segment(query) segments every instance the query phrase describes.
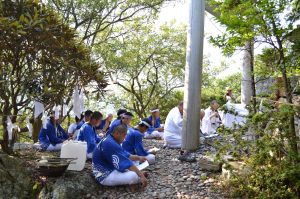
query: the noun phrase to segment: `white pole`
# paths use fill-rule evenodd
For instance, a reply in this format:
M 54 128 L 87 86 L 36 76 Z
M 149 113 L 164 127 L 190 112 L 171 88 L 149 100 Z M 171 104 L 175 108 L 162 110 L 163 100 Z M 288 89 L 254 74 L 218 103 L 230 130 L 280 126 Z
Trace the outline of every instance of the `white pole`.
M 204 24 L 205 0 L 189 0 L 189 19 L 187 37 L 187 46 L 186 57 L 185 76 L 184 99 L 183 128 L 182 137 L 182 149 L 190 151 L 195 150 L 199 147 L 199 140 L 200 118 L 200 103 L 202 71 L 203 53 Z

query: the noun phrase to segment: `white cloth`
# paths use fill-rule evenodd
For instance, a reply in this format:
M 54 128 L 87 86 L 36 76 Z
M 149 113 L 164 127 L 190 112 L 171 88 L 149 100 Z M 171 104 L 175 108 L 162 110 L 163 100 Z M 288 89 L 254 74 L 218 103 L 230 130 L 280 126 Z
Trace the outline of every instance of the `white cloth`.
M 68 107 L 65 103 L 63 106 L 63 111 L 62 115 L 64 118 L 67 114 Z
M 44 129 L 46 129 L 47 123 L 47 118 L 48 120 L 47 115 L 44 111 L 41 119 L 42 121 L 42 125 Z
M 103 185 L 108 186 L 112 186 L 125 185 L 136 184 L 140 182 L 140 179 L 136 173 L 132 171 L 127 171 L 123 173 L 116 170 L 114 170 L 100 183 Z
M 226 108 L 229 110 L 233 111 L 237 113 L 237 115 L 228 113 L 225 114 L 223 119 L 223 123 L 226 128 L 234 128 L 235 124 L 238 125 L 244 125 L 246 122 L 246 117 L 249 113 L 250 112 L 246 109 L 246 105 L 244 104 L 233 104 L 228 102 L 227 104 L 226 102 Z
M 157 138 L 163 138 L 164 134 L 164 132 L 154 131 L 150 134 L 147 132 L 144 134 L 144 138 L 148 139 Z
M 46 150 L 47 151 L 57 151 L 61 150 L 62 144 L 61 142 L 60 144 L 56 144 L 55 146 L 51 144 L 50 144 Z
M 171 148 L 181 148 L 181 136 L 183 124 L 183 118 L 180 112 L 178 107 L 174 107 L 169 113 L 167 116 L 164 127 L 164 135 L 165 145 Z
M 55 105 L 53 109 L 53 110 L 55 113 L 55 118 L 56 120 L 59 119 L 61 107 L 58 105 L 59 106 Z
M 150 154 L 146 156 L 146 158 L 149 163 L 150 164 L 154 164 L 155 162 L 155 155 L 154 154 Z
M 8 139 L 11 140 L 12 140 L 12 133 L 14 126 L 12 122 L 10 117 L 8 115 L 6 123 L 7 125 Z
M 82 113 L 81 109 L 80 94 L 79 96 L 78 86 L 76 86 L 74 90 L 73 99 L 73 111 L 76 117 L 77 116 L 79 118 L 81 118 L 81 113 Z
M 78 129 L 74 132 L 73 136 L 73 140 L 76 140 L 78 135 L 80 131 L 80 129 Z
M 68 130 L 68 134 L 74 134 L 77 128 L 77 124 L 76 123 L 72 123 L 69 127 Z
M 37 101 L 34 101 L 34 118 L 37 118 L 40 114 L 44 112 L 44 105 L 41 103 Z
M 211 108 L 212 107 L 210 107 L 205 110 L 205 115 L 202 120 L 202 124 L 201 129 L 202 133 L 211 134 L 217 133 L 216 132 L 218 127 L 220 126 L 221 122 L 222 122 L 220 117 L 211 116 L 214 114 L 214 113 Z
M 87 153 L 87 159 L 92 159 L 93 155 L 92 151 L 91 153 Z

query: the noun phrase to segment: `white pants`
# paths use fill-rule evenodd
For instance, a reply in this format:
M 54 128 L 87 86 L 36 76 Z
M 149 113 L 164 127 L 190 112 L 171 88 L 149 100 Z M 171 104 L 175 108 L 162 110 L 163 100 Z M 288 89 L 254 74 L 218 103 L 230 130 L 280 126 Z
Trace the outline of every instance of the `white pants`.
M 92 151 L 91 153 L 87 153 L 87 159 L 92 159 L 93 155 Z
M 165 131 L 164 136 L 165 145 L 170 148 L 181 148 L 181 136 L 176 134 L 175 134 Z
M 123 173 L 116 170 L 115 170 L 107 176 L 101 183 L 103 185 L 108 186 L 112 186 L 125 185 L 136 184 L 140 182 L 140 179 L 136 173 L 132 171 L 127 171 Z
M 150 154 L 146 156 L 145 156 L 149 164 L 154 164 L 155 162 L 155 155 L 151 154 Z M 136 167 L 137 166 L 141 163 L 138 161 L 133 161 Z
M 163 138 L 164 133 L 162 132 L 157 131 L 153 131 L 150 135 L 148 132 L 145 133 L 144 138 L 148 139 L 157 138 Z
M 155 162 L 155 155 L 151 154 L 150 154 L 146 156 L 147 160 L 149 163 L 150 164 L 154 164 Z
M 56 144 L 55 146 L 51 144 L 50 144 L 46 150 L 47 151 L 57 151 L 61 150 L 62 144 L 61 142 L 60 144 Z

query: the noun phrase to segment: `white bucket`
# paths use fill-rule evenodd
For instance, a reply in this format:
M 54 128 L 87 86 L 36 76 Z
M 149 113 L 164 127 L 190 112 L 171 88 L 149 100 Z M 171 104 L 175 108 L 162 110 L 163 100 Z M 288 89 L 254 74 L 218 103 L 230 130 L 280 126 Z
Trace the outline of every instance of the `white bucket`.
M 80 171 L 84 169 L 85 164 L 86 160 L 86 156 L 87 146 L 86 142 L 76 141 L 71 140 L 66 142 L 62 145 L 60 157 L 63 158 L 77 158 L 77 160 L 72 161 L 70 165 L 68 166 L 67 170 L 71 170 Z

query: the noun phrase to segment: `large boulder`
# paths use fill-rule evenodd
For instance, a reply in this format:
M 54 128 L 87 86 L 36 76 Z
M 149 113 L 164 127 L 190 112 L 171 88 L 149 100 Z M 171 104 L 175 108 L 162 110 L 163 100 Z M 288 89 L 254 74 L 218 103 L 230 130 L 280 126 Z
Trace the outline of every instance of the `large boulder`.
M 0 151 L 0 198 L 31 198 L 33 195 L 34 180 L 32 179 L 33 169 L 31 168 L 26 166 L 25 162 L 16 157 L 11 156 Z
M 86 198 L 87 196 L 91 197 L 92 196 L 96 196 L 100 193 L 101 193 L 102 186 L 97 183 L 96 181 L 89 170 L 84 170 L 80 172 L 70 171 L 68 171 L 62 176 L 58 178 L 49 178 L 46 183 L 44 187 L 41 191 L 39 195 L 39 198 L 48 199 L 54 199 L 77 198 Z

